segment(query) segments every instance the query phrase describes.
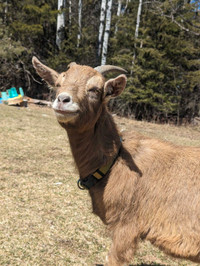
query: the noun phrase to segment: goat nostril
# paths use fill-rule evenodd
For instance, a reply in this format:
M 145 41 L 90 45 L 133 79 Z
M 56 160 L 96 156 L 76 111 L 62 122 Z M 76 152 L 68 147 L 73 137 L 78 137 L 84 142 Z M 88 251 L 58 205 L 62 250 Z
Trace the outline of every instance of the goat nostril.
M 71 100 L 69 96 L 67 96 L 67 97 L 63 99 L 64 104 L 65 103 L 70 102 L 70 100 Z
M 71 97 L 66 95 L 60 94 L 57 98 L 58 102 L 67 103 L 71 101 Z

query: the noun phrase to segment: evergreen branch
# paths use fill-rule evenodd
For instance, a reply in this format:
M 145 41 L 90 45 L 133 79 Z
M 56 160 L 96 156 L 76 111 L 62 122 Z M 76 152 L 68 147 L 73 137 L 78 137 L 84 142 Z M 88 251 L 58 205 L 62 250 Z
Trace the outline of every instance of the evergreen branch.
M 199 33 L 192 31 L 189 29 L 180 24 L 178 21 L 176 21 L 173 14 L 170 15 L 172 16 L 167 16 L 165 17 L 170 17 L 172 21 L 173 22 L 179 26 L 182 30 L 189 32 L 197 36 L 200 36 L 200 33 Z
M 153 13 L 157 15 L 162 14 L 160 15 L 171 19 L 171 21 L 177 25 L 178 27 L 187 32 L 191 32 L 190 33 L 195 35 L 196 36 L 200 36 L 200 33 L 193 31 L 187 27 L 184 26 L 176 20 L 174 16 L 177 12 L 180 7 L 181 6 L 177 6 L 177 7 L 172 9 L 170 15 L 165 14 L 162 8 L 158 5 L 157 4 L 156 9 L 159 11 L 157 12 L 152 11 L 154 10 L 149 10 Z M 183 16 L 181 15 L 179 15 L 184 22 L 189 24 L 191 26 L 195 27 L 199 29 L 200 27 L 194 25 L 190 22 L 185 20 Z M 159 3 L 158 1 L 153 1 L 153 3 L 151 4 Z M 170 0 L 169 1 L 171 4 L 172 7 L 172 1 Z M 149 2 L 144 2 L 147 3 L 151 3 Z
M 196 25 L 194 25 L 191 21 L 187 20 L 181 15 L 180 14 L 181 19 L 185 21 L 184 22 L 189 24 L 189 25 L 194 27 L 198 29 L 200 29 L 200 27 Z

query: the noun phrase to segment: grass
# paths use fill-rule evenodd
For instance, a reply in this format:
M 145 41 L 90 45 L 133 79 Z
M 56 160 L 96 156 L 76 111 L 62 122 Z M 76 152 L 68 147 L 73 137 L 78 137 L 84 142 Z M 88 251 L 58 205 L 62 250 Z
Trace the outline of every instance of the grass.
M 111 242 L 104 226 L 98 218 L 91 213 L 91 203 L 87 192 L 78 189 L 76 183 L 78 176 L 75 169 L 65 131 L 58 124 L 51 109 L 35 107 L 27 108 L 19 108 L 0 105 L 0 225 L 0 265 L 88 265 L 103 264 L 107 252 Z M 121 129 L 134 129 L 146 135 L 169 140 L 175 143 L 196 146 L 200 146 L 200 128 L 184 127 L 177 127 L 166 125 L 158 125 L 142 122 L 133 121 L 116 117 L 116 121 Z M 193 263 L 172 259 L 148 243 L 142 243 L 132 263 L 134 265 L 196 265 Z

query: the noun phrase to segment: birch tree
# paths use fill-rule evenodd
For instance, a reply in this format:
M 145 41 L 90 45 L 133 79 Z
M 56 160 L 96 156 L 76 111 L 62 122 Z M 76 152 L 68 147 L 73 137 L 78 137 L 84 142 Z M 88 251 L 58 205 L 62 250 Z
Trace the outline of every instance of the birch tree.
M 126 12 L 128 5 L 130 1 L 131 0 L 126 0 L 126 4 L 124 9 L 123 12 L 124 14 Z
M 105 65 L 106 63 L 107 57 L 108 43 L 110 30 L 111 22 L 111 14 L 112 4 L 112 0 L 108 0 L 107 6 L 106 19 L 106 23 L 105 28 L 103 41 L 102 54 L 101 61 L 101 65 Z
M 139 32 L 140 20 L 142 8 L 142 2 L 144 1 L 140 0 L 139 1 L 139 3 L 137 15 L 136 27 L 135 34 L 135 39 L 139 38 L 138 37 Z
M 134 50 L 132 63 L 131 76 L 133 72 L 133 68 L 135 63 L 136 54 L 136 50 L 137 44 L 136 44 L 138 37 L 139 34 L 140 20 L 142 9 L 143 0 L 139 0 L 139 2 L 137 14 L 136 28 L 135 31 L 135 37 Z
M 72 2 L 73 1 L 69 0 L 69 27 L 71 30 L 72 16 Z
M 79 48 L 81 36 L 82 26 L 81 27 L 82 17 L 82 0 L 79 0 L 78 5 L 78 28 L 77 43 L 77 48 Z
M 121 13 L 122 0 L 118 0 L 118 5 L 117 12 L 117 16 L 120 17 Z M 115 36 L 118 30 L 118 22 L 117 20 L 115 27 Z
M 7 17 L 8 7 L 8 1 L 6 0 L 5 2 L 4 15 L 4 23 L 8 22 L 7 21 Z
M 104 28 L 105 17 L 106 9 L 106 0 L 102 0 L 101 2 L 101 6 L 100 21 L 99 29 L 98 42 L 98 56 L 100 57 L 102 49 L 102 40 Z
M 61 49 L 61 44 L 64 38 L 65 19 L 65 12 L 64 10 L 66 6 L 66 0 L 58 0 L 58 10 L 59 12 L 57 16 L 57 24 L 56 39 L 56 43 L 59 49 Z

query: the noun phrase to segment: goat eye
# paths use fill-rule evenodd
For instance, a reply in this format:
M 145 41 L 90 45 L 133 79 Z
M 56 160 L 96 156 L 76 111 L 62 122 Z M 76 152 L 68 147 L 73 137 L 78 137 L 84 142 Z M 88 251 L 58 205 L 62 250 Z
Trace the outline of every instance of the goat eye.
M 88 95 L 89 99 L 94 100 L 98 100 L 99 98 L 100 92 L 99 88 L 95 87 L 91 87 L 93 88 L 88 89 Z
M 91 92 L 98 93 L 98 88 L 94 87 L 91 88 L 87 91 Z

